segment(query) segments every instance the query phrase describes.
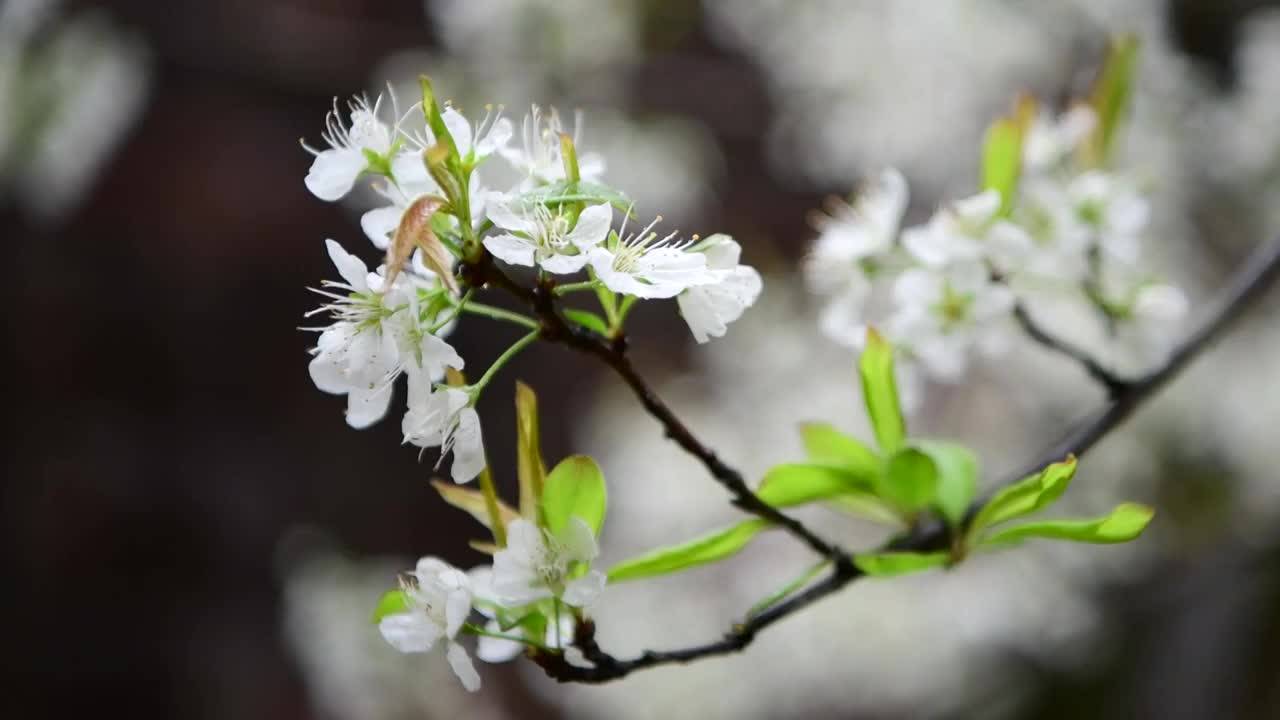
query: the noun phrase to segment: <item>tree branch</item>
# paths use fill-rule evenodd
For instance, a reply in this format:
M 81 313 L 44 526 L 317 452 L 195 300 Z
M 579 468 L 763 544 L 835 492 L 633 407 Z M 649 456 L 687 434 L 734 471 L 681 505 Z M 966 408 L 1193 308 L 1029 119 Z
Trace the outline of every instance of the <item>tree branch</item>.
M 539 319 L 542 337 L 598 359 L 616 373 L 631 389 L 645 410 L 661 424 L 667 437 L 701 462 L 715 479 L 731 493 L 733 504 L 742 510 L 767 520 L 789 532 L 820 555 L 836 560 L 849 556 L 847 552 L 821 538 L 800 522 L 760 499 L 749 487 L 740 472 L 722 461 L 714 451 L 700 441 L 651 388 L 633 366 L 625 352 L 625 342 L 621 339 L 611 341 L 595 333 L 567 322 L 556 310 L 554 286 L 548 284 L 529 289 L 518 284 L 497 267 L 487 253 L 476 261 L 463 264 L 463 279 L 472 287 L 490 284 L 503 288 L 529 305 Z
M 1113 399 L 1122 394 L 1131 383 L 1113 373 L 1087 352 L 1050 334 L 1035 321 L 1023 303 L 1017 301 L 1014 306 L 1014 316 L 1028 336 L 1044 347 L 1068 357 L 1076 362 L 1096 381 L 1106 389 L 1109 398 Z
M 1008 485 L 1069 454 L 1082 454 L 1123 421 L 1213 341 L 1280 273 L 1280 239 L 1256 251 L 1228 285 L 1202 325 L 1177 346 L 1162 365 L 1138 379 L 1123 383 L 1108 406 L 1038 456 L 1023 469 L 999 485 Z M 605 683 L 654 666 L 683 663 L 741 651 L 765 628 L 837 591 L 864 576 L 849 556 L 832 547 L 833 568 L 823 579 L 744 622 L 737 624 L 718 641 L 671 651 L 646 651 L 632 659 L 619 660 L 600 649 L 594 638 L 594 626 L 589 620 L 580 624 L 575 643 L 595 666 L 587 669 L 568 664 L 560 654 L 537 653 L 534 658 L 550 676 L 562 682 Z M 701 445 L 648 389 L 618 350 L 592 335 L 578 334 L 551 310 L 556 332 L 566 331 L 571 339 L 551 337 L 608 362 L 631 385 L 639 397 L 680 445 L 703 461 L 714 476 L 733 491 L 735 486 L 722 475 L 735 479 L 746 495 L 760 502 L 743 484 L 740 476 L 717 458 L 713 452 Z M 930 551 L 948 548 L 950 537 L 944 524 L 934 521 L 888 543 L 880 551 Z M 528 290 L 540 318 L 551 305 Z M 985 497 L 970 505 L 970 518 L 987 501 Z M 818 539 L 819 546 L 830 547 Z M 646 398 L 657 404 L 652 408 Z

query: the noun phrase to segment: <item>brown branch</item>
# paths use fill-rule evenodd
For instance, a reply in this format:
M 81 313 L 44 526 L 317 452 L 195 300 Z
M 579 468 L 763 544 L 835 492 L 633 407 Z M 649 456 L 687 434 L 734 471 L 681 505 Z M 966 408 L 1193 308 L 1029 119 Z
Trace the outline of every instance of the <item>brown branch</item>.
M 1179 344 L 1162 365 L 1138 379 L 1124 383 L 1107 407 L 1035 458 L 1024 470 L 1012 476 L 1000 486 L 1012 483 L 1071 453 L 1082 454 L 1123 421 L 1212 342 L 1280 273 L 1280 239 L 1256 251 L 1223 291 L 1221 297 L 1200 327 Z M 741 651 L 749 645 L 762 630 L 852 583 L 865 574 L 853 564 L 851 557 L 834 549 L 832 570 L 821 580 L 734 627 L 719 640 L 673 651 L 646 651 L 632 659 L 618 659 L 600 649 L 595 641 L 593 624 L 588 621 L 579 626 L 575 643 L 595 667 L 583 668 L 568 664 L 560 655 L 540 654 L 534 658 L 550 676 L 562 682 L 603 683 L 623 677 L 630 673 L 662 665 L 678 664 Z M 950 536 L 943 524 L 935 521 L 885 545 L 880 551 L 931 551 L 949 548 Z M 718 472 L 742 479 L 700 444 L 658 400 L 659 421 L 675 420 L 674 427 L 681 428 L 691 446 L 680 445 L 699 457 L 722 483 L 726 482 Z M 607 361 L 622 354 L 594 335 L 585 335 L 582 340 L 559 340 Z M 550 300 L 534 291 L 525 291 L 541 318 L 547 307 L 558 322 L 557 326 L 574 336 L 578 333 L 555 314 Z M 625 379 L 636 374 L 627 361 L 624 372 L 611 364 Z M 970 505 L 970 518 L 986 501 L 985 497 Z M 632 387 L 645 401 L 642 382 Z
M 763 501 L 750 489 L 741 473 L 721 460 L 713 450 L 701 442 L 652 389 L 634 367 L 625 352 L 625 343 L 621 338 L 611 341 L 592 331 L 570 324 L 556 311 L 554 294 L 550 285 L 526 288 L 515 282 L 495 265 L 491 256 L 486 253 L 475 262 L 465 263 L 462 268 L 463 279 L 472 287 L 492 284 L 511 293 L 529 305 L 539 320 L 543 338 L 596 358 L 614 371 L 631 389 L 647 412 L 661 424 L 667 437 L 701 462 L 712 476 L 731 493 L 733 504 L 742 510 L 762 518 L 786 530 L 820 555 L 836 561 L 849 553 L 817 536 L 802 523 Z

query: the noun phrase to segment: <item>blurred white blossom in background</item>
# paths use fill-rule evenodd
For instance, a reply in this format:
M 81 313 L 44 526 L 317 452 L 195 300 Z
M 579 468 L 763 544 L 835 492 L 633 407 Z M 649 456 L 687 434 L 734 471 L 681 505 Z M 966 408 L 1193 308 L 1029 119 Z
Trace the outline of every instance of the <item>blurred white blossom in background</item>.
M 104 13 L 84 10 L 62 18 L 57 0 L 9 0 L 0 6 L 0 197 L 11 193 L 32 216 L 47 223 L 59 219 L 75 208 L 92 184 L 111 153 L 132 126 L 143 107 L 149 87 L 149 57 L 146 49 L 135 35 L 114 26 Z

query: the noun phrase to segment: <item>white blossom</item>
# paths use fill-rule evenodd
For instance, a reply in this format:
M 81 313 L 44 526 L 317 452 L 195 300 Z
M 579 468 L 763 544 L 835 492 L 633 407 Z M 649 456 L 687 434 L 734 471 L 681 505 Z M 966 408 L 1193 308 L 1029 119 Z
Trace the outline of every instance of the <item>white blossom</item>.
M 459 388 L 434 389 L 429 378 L 421 374 L 410 374 L 408 385 L 408 408 L 402 420 L 403 441 L 423 448 L 441 447 L 440 463 L 451 450 L 453 454 L 451 477 L 457 483 L 468 482 L 478 475 L 485 465 L 484 451 L 479 416 L 472 405 L 473 399 L 469 393 Z
M 895 282 L 893 292 L 896 309 L 886 323 L 886 330 L 893 340 L 920 361 L 930 376 L 945 381 L 955 381 L 966 369 L 970 352 L 975 347 L 991 355 L 1006 349 L 1011 335 L 1008 318 L 1014 303 L 1013 293 L 1003 285 L 992 282 L 984 265 L 978 262 L 953 263 L 944 269 L 916 268 L 904 272 Z
M 715 282 L 715 277 L 708 271 L 706 254 L 686 251 L 688 245 L 674 242 L 678 233 L 674 232 L 660 239 L 651 229 L 663 218 L 659 217 L 640 232 L 624 239 L 618 238 L 615 242 L 595 247 L 589 252 L 589 262 L 598 279 L 611 291 L 644 299 L 663 299 L 673 297 L 693 286 Z
M 385 616 L 379 623 L 379 630 L 388 643 L 401 653 L 422 653 L 430 651 L 438 642 L 443 641 L 446 647 L 446 657 L 452 669 L 467 690 L 476 691 L 480 686 L 480 678 L 465 648 L 455 641 L 472 608 L 472 594 L 468 576 L 463 572 L 434 557 L 424 557 L 418 561 L 416 568 L 411 574 L 412 580 L 401 584 L 411 606 L 406 611 Z
M 489 205 L 488 216 L 495 226 L 509 232 L 487 236 L 483 241 L 484 246 L 496 257 L 511 264 L 525 266 L 538 266 L 550 273 L 567 274 L 581 270 L 588 261 L 589 253 L 608 237 L 613 211 L 607 202 L 586 207 L 572 226 L 570 218 L 561 212 L 553 212 L 543 204 L 532 204 L 516 209 L 507 200 L 498 200 Z
M 754 268 L 739 263 L 741 246 L 728 235 L 714 235 L 701 243 L 709 272 L 712 278 L 711 282 L 686 289 L 677 296 L 677 302 L 681 313 L 698 343 L 705 343 L 712 337 L 722 337 L 727 329 L 727 325 L 740 317 L 747 308 L 754 304 L 762 289 L 762 278 Z
M 1036 173 L 1054 169 L 1063 164 L 1095 128 L 1097 121 L 1096 113 L 1087 105 L 1077 104 L 1055 118 L 1048 110 L 1041 110 L 1027 131 L 1023 147 L 1023 172 Z
M 606 576 L 598 570 L 590 570 L 578 578 L 571 577 L 571 565 L 575 563 L 590 563 L 599 553 L 593 530 L 577 516 L 571 518 L 558 537 L 522 518 L 515 519 L 507 526 L 507 546 L 494 555 L 492 583 L 493 591 L 500 603 L 509 607 L 519 607 L 542 599 L 554 597 L 573 607 L 585 607 L 591 604 L 604 588 Z
M 326 130 L 323 137 L 329 147 L 322 151 L 303 145 L 315 158 L 305 179 L 306 187 L 321 200 L 337 201 L 351 191 L 357 178 L 370 167 L 366 151 L 384 159 L 391 152 L 396 131 L 379 118 L 382 99 L 380 95 L 371 108 L 367 98 L 357 97 L 349 102 L 350 129 L 344 125 L 335 100 L 333 110 L 326 116 Z
M 1126 264 L 1135 265 L 1140 261 L 1140 236 L 1150 219 L 1150 205 L 1135 183 L 1126 178 L 1098 170 L 1091 170 L 1077 176 L 1069 183 L 1068 190 L 1072 204 L 1081 220 L 1094 232 L 1096 245 L 1103 251 Z
M 491 566 L 480 566 L 468 572 L 476 602 L 476 609 L 488 619 L 484 630 L 495 635 L 509 635 L 524 632 L 518 628 L 504 629 L 496 618 L 496 606 L 500 604 L 493 589 L 493 571 Z M 545 647 L 561 650 L 565 661 L 574 666 L 588 668 L 595 666 L 585 659 L 581 650 L 573 645 L 577 623 L 572 613 L 561 611 L 557 621 L 548 622 L 541 642 Z M 483 634 L 477 641 L 476 656 L 485 662 L 494 664 L 509 662 L 523 653 L 528 644 L 517 640 Z
M 804 262 L 805 281 L 814 292 L 831 296 L 820 316 L 820 328 L 832 340 L 851 347 L 861 347 L 865 341 L 866 325 L 864 311 L 872 290 L 870 274 L 876 262 L 889 253 L 896 244 L 901 221 L 909 199 L 907 180 L 896 169 L 888 168 L 858 194 L 852 204 L 833 199 L 828 205 L 829 215 L 819 215 L 814 219 L 819 235 Z
M 535 105 L 523 121 L 520 147 L 503 145 L 498 150 L 514 168 L 526 176 L 525 189 L 541 184 L 558 182 L 566 180 L 560 142 L 560 134 L 568 134 L 572 138 L 577 154 L 580 179 L 587 181 L 598 180 L 605 170 L 605 159 L 597 153 L 581 151 L 581 113 L 577 114 L 572 132 L 567 133 L 556 110 L 552 108 L 549 115 L 543 115 L 541 108 Z
M 364 263 L 332 240 L 325 240 L 329 254 L 344 282 L 324 282 L 325 289 L 317 291 L 332 301 L 313 312 L 329 311 L 337 320 L 321 331 L 309 369 L 312 380 L 321 391 L 348 396 L 347 422 L 354 428 L 368 427 L 384 416 L 390 403 L 393 383 L 400 374 L 409 371 L 410 376 L 423 375 L 430 380 L 442 377 L 446 367 L 462 368 L 464 362 L 444 339 L 419 328 L 417 290 L 430 286 L 427 279 L 402 274 L 391 288 L 382 288 L 384 267 L 371 274 Z

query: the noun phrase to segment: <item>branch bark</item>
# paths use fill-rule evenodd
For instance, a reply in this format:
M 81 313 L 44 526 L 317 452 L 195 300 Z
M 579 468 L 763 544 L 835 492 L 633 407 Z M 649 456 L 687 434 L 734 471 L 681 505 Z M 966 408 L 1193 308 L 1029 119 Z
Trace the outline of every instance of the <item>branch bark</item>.
M 741 476 L 693 436 L 638 375 L 619 346 L 568 324 L 556 313 L 550 291 L 522 289 L 498 270 L 487 257 L 482 263 L 463 269 L 477 281 L 485 277 L 529 303 L 544 323 L 546 337 L 603 360 L 630 385 L 648 411 L 658 419 L 672 439 L 701 460 L 715 478 L 734 494 L 737 506 L 779 523 L 834 562 L 826 577 L 744 622 L 737 624 L 719 640 L 672 651 L 646 651 L 632 659 L 618 659 L 603 651 L 594 640 L 594 626 L 588 621 L 581 624 L 574 642 L 595 667 L 583 668 L 568 664 L 561 655 L 539 654 L 534 658 L 551 677 L 563 682 L 602 683 L 621 678 L 633 672 L 662 665 L 679 664 L 744 650 L 762 630 L 834 593 L 863 576 L 849 554 L 811 534 L 805 527 L 759 500 L 746 486 Z M 1134 380 L 1122 382 L 1112 394 L 1112 402 L 997 486 L 1010 484 L 1069 454 L 1081 455 L 1121 423 L 1205 349 L 1230 323 L 1280 275 L 1280 239 L 1256 251 L 1229 283 L 1198 329 L 1181 342 L 1162 365 Z M 946 527 L 935 521 L 890 542 L 878 551 L 930 551 L 948 548 L 950 540 Z M 986 496 L 970 505 L 970 518 L 987 500 Z

